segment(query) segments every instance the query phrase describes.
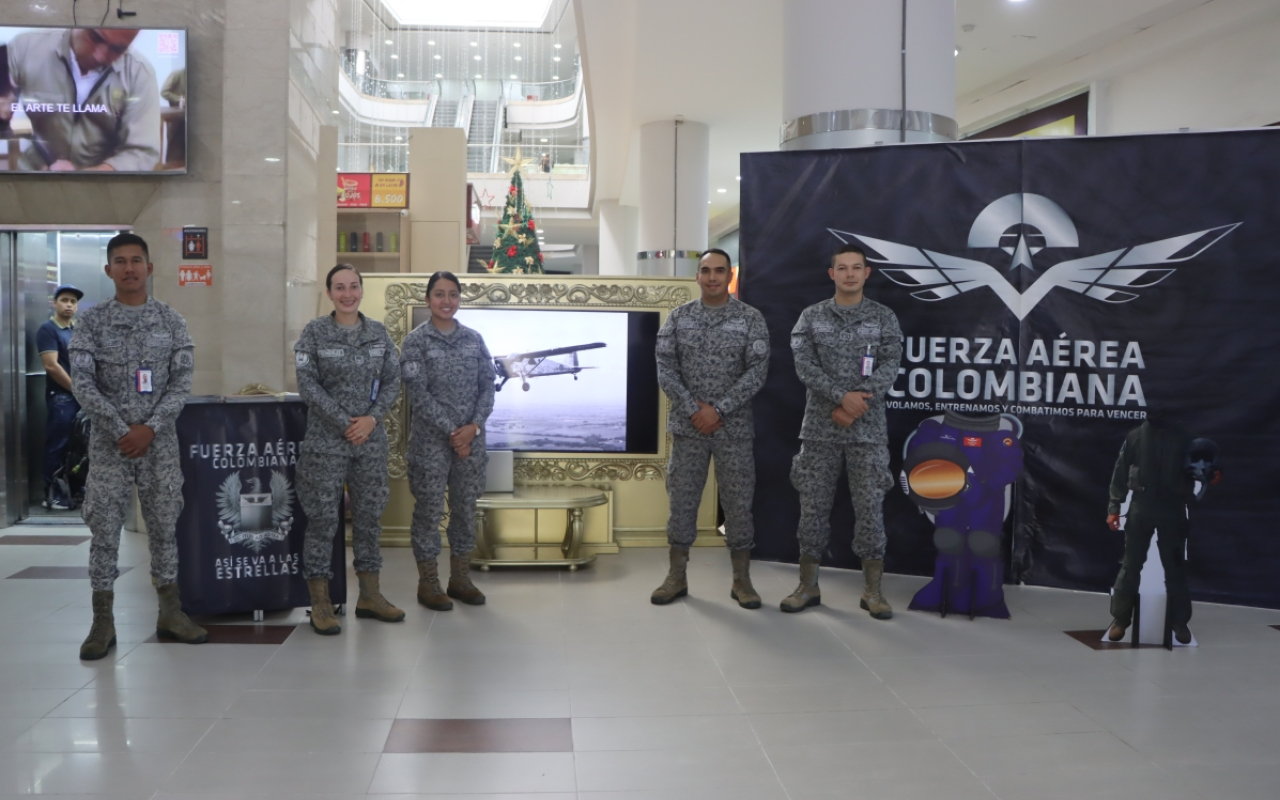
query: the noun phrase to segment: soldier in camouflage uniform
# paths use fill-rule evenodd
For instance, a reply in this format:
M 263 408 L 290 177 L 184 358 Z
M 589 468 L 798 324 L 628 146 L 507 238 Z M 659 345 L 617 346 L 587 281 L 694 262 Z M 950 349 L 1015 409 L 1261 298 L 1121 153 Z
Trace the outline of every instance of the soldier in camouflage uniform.
M 469 605 L 485 604 L 485 596 L 469 579 L 470 553 L 474 547 L 476 502 L 485 489 L 487 458 L 483 426 L 493 409 L 495 397 L 495 375 L 492 358 L 480 334 L 453 319 L 460 304 L 460 283 L 452 273 L 441 271 L 429 278 L 427 293 L 432 318 L 408 334 L 402 345 L 402 366 L 412 418 L 407 458 L 411 490 L 416 500 L 410 536 L 420 575 L 417 597 L 421 604 L 434 610 L 451 610 L 451 597 Z M 436 560 L 441 550 L 440 523 L 447 486 L 449 502 L 450 575 L 446 592 L 441 588 Z
M 798 375 L 807 388 L 806 408 L 801 432 L 802 446 L 792 463 L 791 479 L 801 498 L 799 529 L 801 582 L 796 591 L 782 602 L 782 611 L 793 612 L 821 603 L 816 573 L 830 537 L 830 515 L 842 461 L 846 467 L 856 520 L 853 549 L 862 561 L 865 587 L 860 606 L 877 619 L 889 619 L 893 611 L 880 590 L 886 541 L 882 506 L 884 494 L 891 486 L 884 398 L 897 377 L 901 355 L 901 331 L 895 313 L 863 295 L 864 284 L 871 271 L 861 248 L 846 244 L 834 254 L 829 274 L 836 286 L 835 297 L 805 309 L 792 331 L 791 344 Z
M 687 560 L 697 534 L 697 516 L 710 462 L 713 456 L 720 499 L 725 515 L 725 535 L 733 569 L 731 595 L 743 608 L 758 609 L 762 603 L 749 577 L 750 552 L 754 544 L 754 527 L 751 508 L 755 483 L 753 444 L 754 430 L 750 401 L 766 381 L 769 355 L 769 335 L 762 314 L 728 294 L 733 268 L 726 252 L 713 248 L 702 255 L 697 275 L 702 297 L 672 310 L 659 333 L 656 350 L 659 383 L 671 402 L 667 428 L 673 437 L 667 479 L 670 513 L 667 529 L 670 567 L 665 581 L 651 596 L 651 602 L 662 606 L 687 594 Z
M 145 240 L 127 232 L 108 242 L 106 272 L 116 285 L 116 297 L 83 313 L 69 347 L 73 394 L 91 419 L 90 455 L 83 517 L 91 532 L 89 567 L 94 615 L 93 626 L 79 653 L 83 660 L 101 659 L 116 642 L 113 614 L 113 586 L 118 572 L 118 549 L 127 507 L 136 485 L 150 545 L 152 577 L 159 597 L 158 635 L 193 644 L 207 642 L 207 633 L 183 614 L 178 589 L 178 558 L 175 528 L 182 505 L 182 479 L 175 422 L 189 394 L 194 370 L 193 342 L 182 317 L 166 305 L 147 296 L 146 281 L 153 270 Z
M 323 636 L 341 633 L 329 593 L 334 539 L 343 532 L 338 514 L 344 485 L 349 489 L 352 511 L 354 565 L 360 587 L 355 616 L 394 622 L 402 620 L 405 612 L 389 603 L 380 592 L 380 519 L 388 499 L 388 437 L 381 423 L 399 395 L 400 373 L 396 348 L 382 323 L 365 317 L 358 309 L 363 294 L 361 277 L 353 266 L 340 263 L 329 272 L 325 288 L 336 310 L 309 322 L 294 348 L 298 390 L 308 407 L 308 424 L 296 473 L 299 498 L 308 519 L 304 548 L 304 570 L 312 600 L 311 626 Z

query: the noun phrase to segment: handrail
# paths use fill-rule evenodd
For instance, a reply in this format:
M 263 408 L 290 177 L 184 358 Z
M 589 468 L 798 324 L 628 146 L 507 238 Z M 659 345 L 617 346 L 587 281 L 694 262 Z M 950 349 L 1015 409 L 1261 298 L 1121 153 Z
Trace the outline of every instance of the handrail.
M 499 171 L 499 163 L 502 134 L 505 124 L 504 116 L 507 102 L 505 97 L 499 96 L 491 141 L 492 148 L 490 160 L 490 172 L 495 173 Z

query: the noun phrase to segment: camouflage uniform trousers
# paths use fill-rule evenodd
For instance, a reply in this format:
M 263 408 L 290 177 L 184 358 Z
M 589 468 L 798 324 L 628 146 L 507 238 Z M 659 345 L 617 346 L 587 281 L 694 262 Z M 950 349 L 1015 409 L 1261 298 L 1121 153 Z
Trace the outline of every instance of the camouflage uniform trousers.
M 389 498 L 388 471 L 388 449 L 385 443 L 370 443 L 353 448 L 351 455 L 313 451 L 304 440 L 296 472 L 299 499 L 307 516 L 307 527 L 304 543 L 303 573 L 306 579 L 321 578 L 332 579 L 332 558 L 335 538 L 344 532 L 338 515 L 344 484 L 349 490 L 353 536 L 354 566 L 357 572 L 380 572 L 382 565 L 380 547 L 381 517 Z
M 827 548 L 831 532 L 830 518 L 842 461 L 847 468 L 849 489 L 855 514 L 853 550 L 860 559 L 883 559 L 886 546 L 886 536 L 883 518 L 883 498 L 886 491 L 895 484 L 889 470 L 889 454 L 886 444 L 846 443 L 806 440 L 793 460 L 790 476 L 792 484 L 800 494 L 801 511 L 798 532 L 801 553 L 821 559 Z
M 440 521 L 444 511 L 445 490 L 448 489 L 449 504 L 448 539 L 452 555 L 467 556 L 474 550 L 476 530 L 475 521 L 477 500 L 484 491 L 487 477 L 487 452 L 482 433 L 472 441 L 470 455 L 466 458 L 459 458 L 445 437 L 415 435 L 409 443 L 408 466 L 410 489 L 416 501 L 411 526 L 411 541 L 415 559 L 420 562 L 437 559 L 442 549 Z
M 112 591 L 115 579 L 119 576 L 118 554 L 127 508 L 132 499 L 131 487 L 136 486 L 149 541 L 152 574 L 156 587 L 174 583 L 178 580 L 178 554 L 175 529 L 183 504 L 182 492 L 183 478 L 179 462 L 179 449 L 176 433 L 171 431 L 155 437 L 144 456 L 134 459 L 123 457 L 115 442 L 105 437 L 91 436 L 89 455 L 90 465 L 82 514 L 91 534 L 89 572 L 92 591 Z
M 751 509 L 755 485 L 753 439 L 708 438 L 674 435 L 666 482 L 669 499 L 670 513 L 667 529 L 668 542 L 672 546 L 688 548 L 694 544 L 697 534 L 697 515 L 711 461 L 713 457 L 720 501 L 726 517 L 725 528 L 726 544 L 731 551 L 749 550 L 754 547 L 754 523 Z

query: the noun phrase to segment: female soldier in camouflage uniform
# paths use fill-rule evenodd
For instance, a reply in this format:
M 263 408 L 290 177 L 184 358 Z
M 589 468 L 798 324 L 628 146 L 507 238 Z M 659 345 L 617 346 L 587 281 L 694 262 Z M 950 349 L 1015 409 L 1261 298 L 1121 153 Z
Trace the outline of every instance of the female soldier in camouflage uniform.
M 323 636 L 341 633 L 329 595 L 333 541 L 342 531 L 338 514 L 344 484 L 349 488 L 352 508 L 354 564 L 360 586 L 355 615 L 393 622 L 404 619 L 404 612 L 390 604 L 379 591 L 381 516 L 388 499 L 388 438 L 381 423 L 399 394 L 400 372 L 396 349 L 383 324 L 359 313 L 363 285 L 359 273 L 350 264 L 338 264 L 326 277 L 326 291 L 336 310 L 308 323 L 294 349 L 298 389 L 308 408 L 308 424 L 297 469 L 298 495 L 308 519 L 304 553 L 304 574 L 310 590 L 312 605 L 311 626 Z
M 482 427 L 493 409 L 495 394 L 492 359 L 480 333 L 453 320 L 460 302 L 460 283 L 452 273 L 441 271 L 431 276 L 427 290 L 431 319 L 407 335 L 402 346 L 403 374 L 412 411 L 408 456 L 410 486 L 416 502 L 410 534 L 420 577 L 417 596 L 420 603 L 434 610 L 451 610 L 449 596 L 469 605 L 482 605 L 486 598 L 469 580 L 470 553 L 475 541 L 475 503 L 485 488 L 487 457 Z M 450 507 L 448 530 L 451 572 L 446 592 L 441 590 L 436 561 L 441 549 L 440 521 L 447 485 Z

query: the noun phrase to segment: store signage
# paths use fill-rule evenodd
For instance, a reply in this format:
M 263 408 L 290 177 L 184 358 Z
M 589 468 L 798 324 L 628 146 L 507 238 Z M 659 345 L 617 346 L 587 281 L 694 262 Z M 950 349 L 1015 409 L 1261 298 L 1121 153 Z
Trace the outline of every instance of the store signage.
M 212 265 L 184 265 L 179 268 L 179 286 L 183 287 L 188 286 L 212 286 Z
M 337 177 L 337 203 L 339 208 L 384 208 L 401 209 L 407 207 L 408 193 L 408 174 L 339 173 Z

